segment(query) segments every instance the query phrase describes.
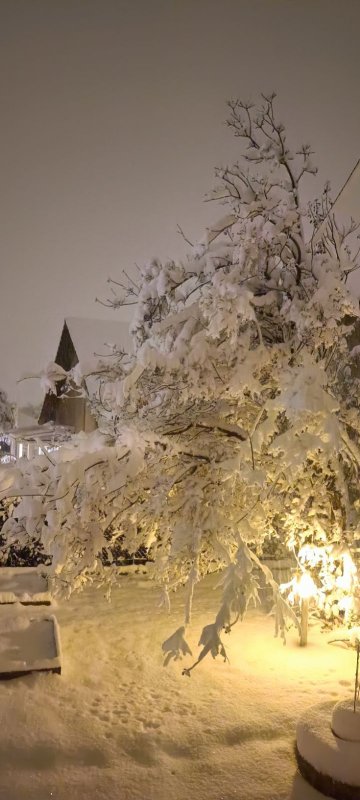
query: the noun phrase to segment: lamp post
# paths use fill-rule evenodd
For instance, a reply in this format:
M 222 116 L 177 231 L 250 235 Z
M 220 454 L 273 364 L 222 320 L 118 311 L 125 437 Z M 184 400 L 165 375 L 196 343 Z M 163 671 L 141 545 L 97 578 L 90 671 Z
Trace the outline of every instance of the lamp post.
M 300 646 L 307 646 L 308 628 L 309 604 L 310 597 L 316 597 L 317 588 L 310 574 L 304 571 L 296 585 L 295 592 L 300 597 Z

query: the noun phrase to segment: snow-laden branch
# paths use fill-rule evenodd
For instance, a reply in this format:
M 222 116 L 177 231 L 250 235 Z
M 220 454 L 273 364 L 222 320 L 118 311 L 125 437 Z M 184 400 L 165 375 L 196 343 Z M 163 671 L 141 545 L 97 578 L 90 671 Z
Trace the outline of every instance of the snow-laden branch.
M 0 475 L 0 497 L 22 497 L 5 526 L 5 534 L 15 540 L 36 535 L 52 559 L 54 575 L 69 592 L 92 580 L 102 584 L 116 579 L 116 571 L 102 566 L 111 562 L 116 541 L 130 554 L 145 546 L 152 561 L 152 574 L 161 584 L 167 608 L 171 591 L 185 586 L 185 618 L 188 625 L 198 580 L 211 570 L 226 568 L 222 600 L 215 621 L 203 631 L 199 661 L 208 653 L 226 655 L 221 636 L 257 597 L 257 570 L 262 567 L 260 557 L 272 541 L 283 549 L 346 541 L 350 549 L 358 538 L 360 449 L 359 381 L 354 348 L 359 316 L 358 302 L 347 289 L 346 278 L 358 261 L 348 248 L 347 232 L 330 218 L 330 226 L 320 244 L 305 240 L 300 190 L 303 175 L 314 173 L 309 146 L 290 150 L 283 125 L 276 121 L 273 96 L 263 98 L 259 108 L 236 101 L 230 103 L 229 127 L 247 147 L 236 164 L 217 169 L 214 195 L 228 205 L 227 216 L 209 228 L 184 261 L 163 263 L 156 259 L 140 268 L 136 281 L 129 275 L 112 282 L 110 303 L 117 310 L 122 304 L 135 303 L 131 330 L 135 349 L 132 354 L 115 353 L 98 365 L 98 392 L 88 397 L 102 433 L 77 438 L 49 459 L 43 454 L 29 464 L 21 462 Z M 284 639 L 287 623 L 297 621 L 271 576 L 265 576 L 273 592 L 276 624 Z M 165 661 L 189 654 L 182 626 L 164 644 Z M 329 201 L 311 208 L 308 223 L 317 229 Z M 63 377 L 53 365 L 42 377 L 52 389 Z M 85 376 L 78 365 L 65 379 L 82 387 Z

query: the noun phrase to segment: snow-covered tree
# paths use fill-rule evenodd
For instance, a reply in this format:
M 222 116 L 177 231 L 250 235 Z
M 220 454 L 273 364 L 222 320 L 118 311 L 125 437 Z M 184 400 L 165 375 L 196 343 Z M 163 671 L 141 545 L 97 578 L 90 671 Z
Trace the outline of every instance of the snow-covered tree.
M 237 101 L 229 103 L 229 127 L 240 140 L 239 161 L 216 170 L 217 184 L 210 197 L 226 206 L 226 213 L 182 261 L 152 261 L 122 285 L 112 282 L 114 309 L 133 304 L 133 353 L 116 355 L 99 366 L 99 387 L 91 402 L 100 422 L 97 434 L 78 437 L 58 451 L 7 471 L 3 478 L 3 495 L 21 494 L 23 499 L 6 526 L 9 537 L 40 534 L 61 586 L 70 592 L 88 579 L 104 582 L 116 578 L 116 570 L 102 570 L 98 552 L 120 539 L 130 553 L 145 545 L 154 561 L 153 574 L 162 584 L 164 603 L 168 606 L 170 591 L 186 584 L 185 622 L 189 622 L 195 585 L 204 574 L 224 567 L 222 604 L 214 622 L 202 631 L 200 660 L 208 652 L 226 654 L 219 635 L 243 615 L 250 601 L 257 601 L 259 558 L 268 541 L 275 538 L 292 549 L 299 561 L 299 571 L 316 562 L 317 592 L 329 617 L 339 612 L 339 601 L 354 595 L 358 581 L 353 566 L 359 530 L 359 387 L 356 340 L 359 306 L 347 287 L 348 276 L 359 265 L 348 244 L 355 232 L 355 222 L 341 228 L 331 213 L 327 188 L 321 201 L 304 210 L 301 204 L 301 184 L 305 177 L 315 173 L 310 146 L 290 150 L 283 125 L 275 119 L 273 95 L 256 107 Z M 268 570 L 262 568 L 273 591 L 277 626 L 284 639 L 287 620 L 297 620 Z M 166 661 L 188 651 L 181 627 L 165 644 Z M 325 216 L 327 225 L 319 243 L 312 235 Z M 68 378 L 81 386 L 83 377 L 77 366 Z
M 14 414 L 13 407 L 9 401 L 6 392 L 0 389 L 0 433 L 3 433 L 13 426 L 14 422 Z

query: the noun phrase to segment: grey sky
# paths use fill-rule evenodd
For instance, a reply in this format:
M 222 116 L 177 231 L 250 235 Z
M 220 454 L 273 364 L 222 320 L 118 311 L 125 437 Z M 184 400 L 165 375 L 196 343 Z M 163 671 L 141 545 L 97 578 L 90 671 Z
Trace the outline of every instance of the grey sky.
M 212 186 L 214 165 L 235 157 L 238 146 L 223 124 L 226 115 L 225 102 L 228 97 L 254 98 L 260 91 L 278 91 L 280 115 L 295 143 L 311 141 L 321 175 L 309 193 L 330 177 L 335 194 L 360 156 L 359 50 L 360 0 L 113 0 L 0 0 L 1 191 L 0 386 L 21 402 L 41 396 L 34 381 L 16 385 L 16 378 L 26 371 L 35 371 L 54 357 L 64 316 L 104 316 L 104 309 L 94 303 L 95 296 L 106 297 L 106 278 L 156 255 L 165 257 L 183 252 L 175 227 L 179 222 L 191 238 L 201 237 L 204 225 L 219 215 L 217 207 L 202 203 L 203 194 Z

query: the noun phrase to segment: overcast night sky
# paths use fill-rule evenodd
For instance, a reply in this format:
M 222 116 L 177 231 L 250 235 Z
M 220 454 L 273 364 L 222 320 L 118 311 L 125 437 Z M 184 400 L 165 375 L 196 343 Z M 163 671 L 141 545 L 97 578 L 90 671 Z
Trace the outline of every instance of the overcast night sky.
M 0 385 L 14 401 L 40 398 L 40 388 L 32 381 L 16 385 L 16 380 L 23 372 L 38 370 L 54 357 L 63 319 L 67 316 L 104 316 L 105 309 L 94 303 L 95 296 L 106 297 L 106 278 L 156 255 L 164 257 L 182 254 L 183 245 L 175 230 L 178 222 L 191 238 L 201 238 L 204 226 L 224 212 L 201 200 L 213 183 L 213 166 L 236 157 L 238 145 L 224 125 L 227 97 L 251 98 L 273 89 L 277 92 L 280 117 L 287 127 L 290 143 L 312 142 L 320 175 L 308 190 L 311 195 L 329 177 L 335 195 L 360 156 L 359 50 L 360 0 L 81 0 L 0 0 L 1 170 L 1 202 Z

